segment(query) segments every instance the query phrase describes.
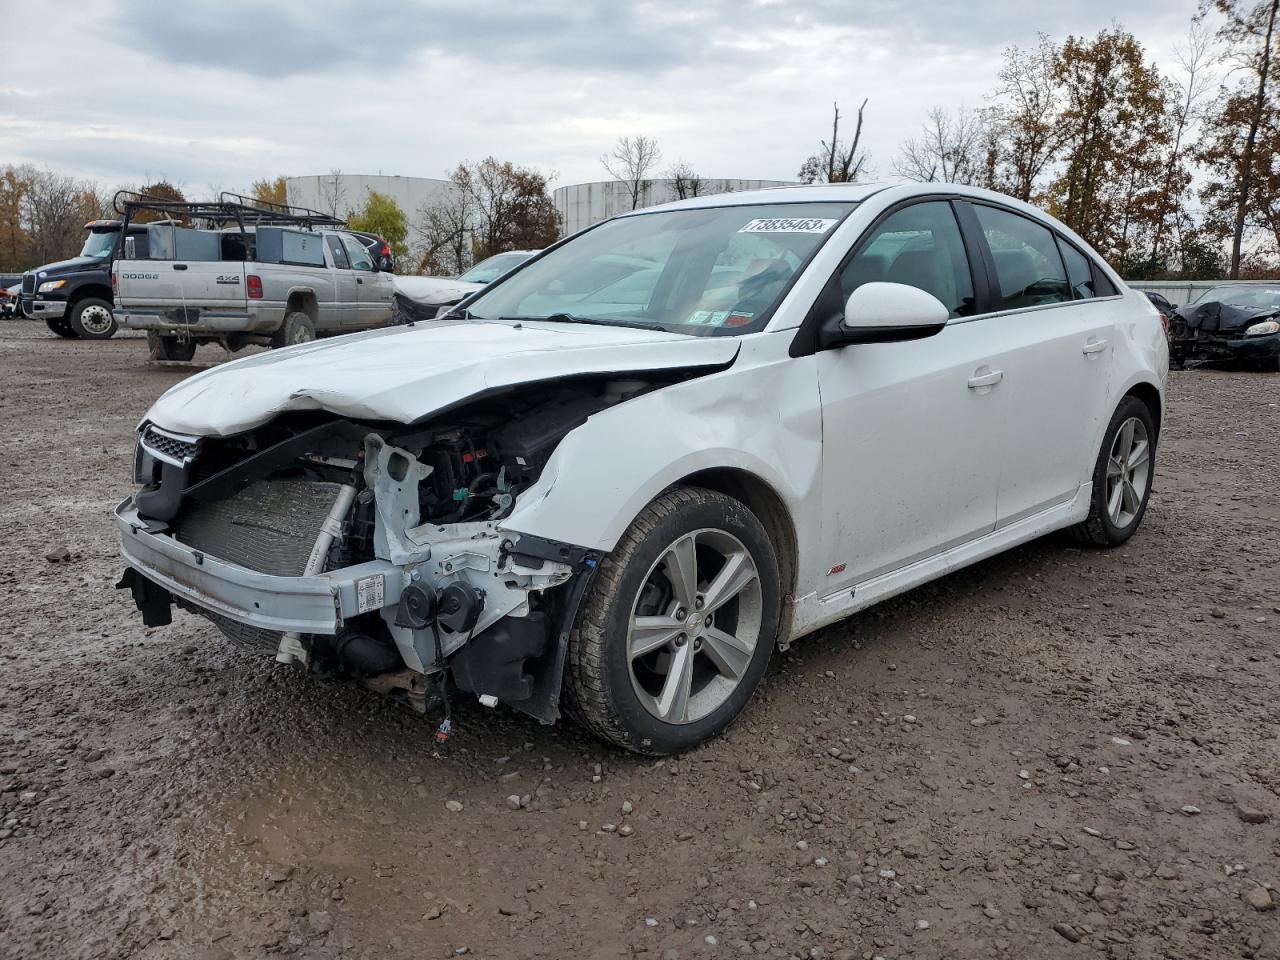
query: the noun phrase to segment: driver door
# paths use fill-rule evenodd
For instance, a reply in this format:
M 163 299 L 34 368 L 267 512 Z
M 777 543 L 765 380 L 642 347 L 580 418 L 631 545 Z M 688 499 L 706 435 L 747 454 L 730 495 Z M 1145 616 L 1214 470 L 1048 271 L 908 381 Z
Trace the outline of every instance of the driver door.
M 993 328 L 972 316 L 975 302 L 971 265 L 950 201 L 927 200 L 899 209 L 871 228 L 840 275 L 843 300 L 862 283 L 878 281 L 908 284 L 932 293 L 949 308 L 952 318 L 940 333 L 924 339 L 891 343 L 856 344 L 820 351 L 817 360 L 823 427 L 822 498 L 824 565 L 829 571 L 820 595 L 832 597 L 865 582 L 993 531 L 1000 471 L 1000 435 L 1007 416 L 1007 390 L 1002 387 L 1003 349 Z

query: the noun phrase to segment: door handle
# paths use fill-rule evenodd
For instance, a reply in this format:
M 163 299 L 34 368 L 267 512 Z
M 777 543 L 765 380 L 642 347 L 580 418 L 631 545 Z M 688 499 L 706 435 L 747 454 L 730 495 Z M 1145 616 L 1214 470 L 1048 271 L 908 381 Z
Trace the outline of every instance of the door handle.
M 357 284 L 363 284 L 363 279 L 358 277 L 357 278 Z
M 1002 381 L 1004 375 L 1002 370 L 997 370 L 982 374 L 976 374 L 968 379 L 968 387 L 971 389 L 976 389 L 993 386 Z
M 184 271 L 188 269 L 188 265 L 186 264 L 176 263 L 172 265 L 174 270 L 180 270 Z
M 1108 345 L 1108 341 L 1104 339 L 1095 339 L 1087 342 L 1082 349 L 1082 353 L 1087 356 L 1098 354 L 1104 351 Z

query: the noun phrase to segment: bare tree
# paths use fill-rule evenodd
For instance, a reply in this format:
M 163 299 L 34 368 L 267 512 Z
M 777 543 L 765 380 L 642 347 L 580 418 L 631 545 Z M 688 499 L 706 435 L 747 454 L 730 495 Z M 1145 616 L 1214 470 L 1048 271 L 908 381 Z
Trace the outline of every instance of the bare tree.
M 701 175 L 697 173 L 687 161 L 680 161 L 667 172 L 666 177 L 671 181 L 673 190 L 678 199 L 685 199 L 699 196 L 709 192 L 709 184 Z
M 997 160 L 1004 189 L 1019 199 L 1029 201 L 1038 188 L 1039 179 L 1053 161 L 1059 149 L 1057 118 L 1059 110 L 1059 96 L 1055 72 L 1059 58 L 1059 48 L 1045 35 L 1041 34 L 1037 46 L 1029 51 L 1012 46 L 1004 52 L 1004 64 L 998 74 L 1000 85 L 996 92 L 990 114 L 996 128 L 999 153 Z
M 984 147 L 987 131 L 982 114 L 959 107 L 954 114 L 939 105 L 929 110 L 920 137 L 905 141 L 901 146 L 901 155 L 893 164 L 894 173 L 907 179 L 923 182 L 939 182 L 975 185 L 984 181 Z
M 820 141 L 821 150 L 804 161 L 798 175 L 802 183 L 825 182 L 829 183 L 856 182 L 867 170 L 867 155 L 859 149 L 863 125 L 864 113 L 868 100 L 864 99 L 858 109 L 853 138 L 847 146 L 841 141 L 839 130 L 841 116 L 837 103 L 833 103 L 833 117 L 831 141 Z
M 661 160 L 662 154 L 655 139 L 641 135 L 620 137 L 610 153 L 603 154 L 600 159 L 601 164 L 612 177 L 625 185 L 631 200 L 631 209 L 637 209 L 647 189 L 647 178 Z
M 99 215 L 96 185 L 46 170 L 22 169 L 29 178 L 27 191 L 22 200 L 24 227 L 31 240 L 31 247 L 36 263 L 45 263 L 73 257 L 83 245 L 83 224 Z
M 342 171 L 338 168 L 333 168 L 328 175 L 319 178 L 319 193 L 323 211 L 327 212 L 334 217 L 344 216 L 347 211 L 347 201 L 345 188 L 342 178 Z
M 413 247 L 413 256 L 417 263 L 419 272 L 429 275 L 454 275 L 462 272 L 471 265 L 471 244 L 470 233 L 474 219 L 473 202 L 469 192 L 455 186 L 433 203 L 424 206 L 418 211 L 419 228 Z

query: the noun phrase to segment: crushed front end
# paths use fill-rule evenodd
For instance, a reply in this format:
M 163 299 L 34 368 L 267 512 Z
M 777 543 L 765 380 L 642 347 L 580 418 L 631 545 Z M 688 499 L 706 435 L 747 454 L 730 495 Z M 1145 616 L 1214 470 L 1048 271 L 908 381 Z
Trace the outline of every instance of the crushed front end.
M 174 605 L 209 618 L 231 640 L 320 674 L 354 679 L 401 696 L 421 712 L 432 695 L 454 689 L 475 695 L 488 705 L 503 702 L 548 723 L 556 719 L 569 628 L 598 556 L 587 549 L 508 531 L 502 525 L 522 491 L 533 485 L 560 439 L 594 413 L 652 386 L 646 382 L 602 380 L 531 386 L 512 394 L 470 402 L 423 425 L 356 422 L 317 412 L 282 414 L 259 428 L 229 437 L 195 437 L 143 422 L 135 459 L 136 493 L 115 509 L 127 568 L 119 586 L 130 590 L 147 626 L 167 625 Z
M 1255 362 L 1267 368 L 1275 369 L 1280 366 L 1280 311 L 1239 306 L 1217 301 L 1208 301 L 1177 309 L 1172 315 L 1169 329 L 1171 361 L 1178 366 L 1188 363 L 1211 361 Z

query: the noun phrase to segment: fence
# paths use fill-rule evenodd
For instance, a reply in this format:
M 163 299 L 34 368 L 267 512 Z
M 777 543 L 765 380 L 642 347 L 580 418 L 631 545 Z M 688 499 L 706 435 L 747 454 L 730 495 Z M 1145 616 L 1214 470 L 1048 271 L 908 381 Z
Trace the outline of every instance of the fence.
M 1146 293 L 1158 293 L 1175 305 L 1182 305 L 1193 302 L 1206 291 L 1214 287 L 1229 283 L 1246 285 L 1269 286 L 1274 287 L 1280 285 L 1280 280 L 1243 280 L 1239 281 L 1221 280 L 1199 280 L 1193 281 L 1167 280 L 1165 281 L 1126 281 L 1131 288 Z

